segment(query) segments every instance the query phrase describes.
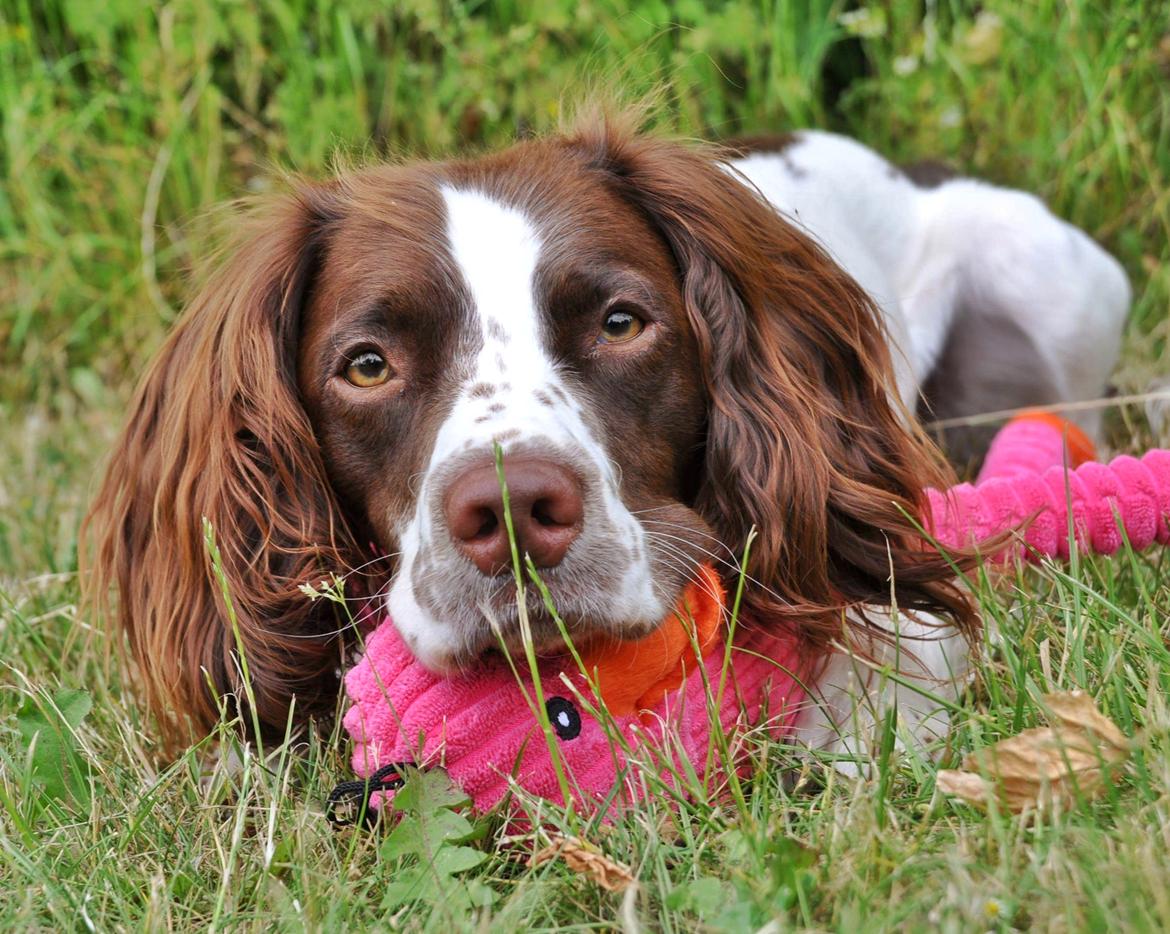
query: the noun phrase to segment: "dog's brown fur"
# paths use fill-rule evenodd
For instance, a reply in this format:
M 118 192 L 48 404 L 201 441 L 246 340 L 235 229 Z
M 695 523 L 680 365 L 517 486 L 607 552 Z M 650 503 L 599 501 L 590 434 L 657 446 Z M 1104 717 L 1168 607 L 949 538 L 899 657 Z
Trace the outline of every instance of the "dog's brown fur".
M 376 591 L 388 576 L 386 562 L 370 563 L 372 543 L 387 554 L 396 550 L 368 503 L 379 496 L 379 515 L 411 500 L 408 477 L 425 452 L 397 451 L 427 436 L 422 413 L 414 432 L 389 420 L 378 438 L 328 438 L 347 427 L 327 424 L 307 389 L 302 337 L 332 305 L 314 301 L 344 279 L 394 279 L 399 290 L 426 290 L 436 237 L 434 209 L 419 192 L 438 179 L 475 177 L 501 189 L 574 192 L 617 229 L 634 222 L 649 228 L 674 280 L 664 284 L 692 333 L 670 370 L 693 384 L 698 413 L 662 411 L 663 423 L 678 422 L 665 464 L 662 438 L 610 450 L 630 477 L 667 467 L 678 472 L 668 483 L 681 508 L 732 548 L 740 550 L 754 527 L 748 571 L 761 585 L 748 587 L 742 617 L 752 625 L 793 626 L 816 654 L 835 639 L 865 639 L 867 605 L 931 611 L 973 633 L 978 621 L 969 597 L 954 583 L 954 564 L 924 545 L 914 526 L 924 488 L 949 484 L 937 453 L 892 401 L 891 363 L 879 314 L 863 290 L 817 246 L 717 163 L 720 153 L 634 133 L 623 121 L 596 116 L 563 135 L 523 143 L 485 160 L 364 170 L 281 197 L 250 224 L 220 270 L 194 299 L 143 379 L 86 525 L 94 544 L 87 591 L 100 602 L 117 589 L 117 611 L 150 701 L 174 740 L 210 726 L 219 714 L 208 686 L 243 705 L 236 636 L 247 657 L 260 728 L 282 732 L 294 700 L 297 721 L 334 708 L 345 639 L 344 617 L 328 601 L 309 602 L 299 588 L 351 570 L 349 593 Z M 398 486 L 367 490 L 354 470 L 344 474 L 338 449 L 357 459 L 373 457 Z M 216 532 L 230 610 L 204 544 L 203 517 Z

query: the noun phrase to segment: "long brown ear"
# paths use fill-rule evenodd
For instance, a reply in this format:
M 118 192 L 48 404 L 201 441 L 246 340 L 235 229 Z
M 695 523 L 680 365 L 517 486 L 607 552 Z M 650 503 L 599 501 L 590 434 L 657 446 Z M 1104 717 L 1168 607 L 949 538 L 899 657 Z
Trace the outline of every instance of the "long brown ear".
M 880 314 L 864 291 L 810 239 L 781 218 L 753 189 L 737 179 L 715 153 L 638 135 L 596 117 L 567 142 L 628 201 L 643 210 L 671 247 L 682 278 L 684 298 L 700 351 L 710 410 L 704 464 L 695 506 L 731 549 L 742 548 L 752 526 L 758 529 L 747 570 L 763 586 L 748 587 L 748 618 L 797 625 L 814 646 L 845 635 L 842 609 L 868 627 L 864 606 L 899 604 L 900 609 L 935 611 L 973 633 L 978 620 L 968 597 L 954 583 L 954 566 L 924 544 L 908 516 L 919 516 L 926 486 L 948 486 L 950 481 L 938 453 L 894 401 L 892 365 Z
M 117 591 L 117 615 L 127 634 L 150 703 L 170 741 L 181 741 L 217 722 L 218 712 L 208 682 L 238 710 L 247 729 L 255 715 L 265 733 L 283 731 L 294 694 L 298 720 L 335 704 L 340 622 L 325 600 L 312 603 L 297 588 L 353 566 L 357 554 L 327 483 L 314 434 L 297 398 L 294 365 L 302 301 L 311 281 L 329 221 L 325 190 L 307 187 L 252 218 L 219 269 L 192 302 L 142 380 L 85 525 L 93 560 L 84 577 L 92 604 L 103 610 L 112 589 Z M 256 701 L 255 712 L 247 710 L 232 622 L 204 540 L 204 516 L 214 530 Z

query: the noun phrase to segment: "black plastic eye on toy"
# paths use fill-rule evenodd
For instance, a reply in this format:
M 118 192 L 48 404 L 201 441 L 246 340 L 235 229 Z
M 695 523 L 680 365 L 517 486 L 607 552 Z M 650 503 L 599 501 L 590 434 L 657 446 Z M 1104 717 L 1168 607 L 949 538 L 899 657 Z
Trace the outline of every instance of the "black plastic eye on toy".
M 550 698 L 544 704 L 544 709 L 549 711 L 549 721 L 561 740 L 576 740 L 578 735 L 581 731 L 581 716 L 571 702 L 561 698 Z
M 576 738 L 580 733 L 582 724 L 580 715 L 572 703 L 563 697 L 555 696 L 548 699 L 546 703 L 546 709 L 550 722 L 558 736 L 562 739 L 569 740 Z

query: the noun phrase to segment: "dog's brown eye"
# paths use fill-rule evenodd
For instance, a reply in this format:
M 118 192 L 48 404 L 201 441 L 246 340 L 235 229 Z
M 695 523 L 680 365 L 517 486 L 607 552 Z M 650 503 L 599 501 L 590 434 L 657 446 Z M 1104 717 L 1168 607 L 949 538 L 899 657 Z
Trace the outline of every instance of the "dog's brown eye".
M 367 351 L 360 354 L 349 363 L 345 371 L 345 376 L 348 382 L 360 388 L 371 388 L 385 383 L 390 377 L 390 369 L 384 358 L 378 353 L 371 351 Z
M 604 320 L 601 332 L 598 338 L 598 343 L 621 343 L 631 340 L 641 334 L 645 326 L 645 322 L 633 312 L 619 308 L 608 312 Z

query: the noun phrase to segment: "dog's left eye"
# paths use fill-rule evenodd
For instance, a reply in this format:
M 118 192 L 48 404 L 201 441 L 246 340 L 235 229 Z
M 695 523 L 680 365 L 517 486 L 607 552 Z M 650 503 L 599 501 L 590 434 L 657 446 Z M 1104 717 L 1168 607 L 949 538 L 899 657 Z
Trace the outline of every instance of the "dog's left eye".
M 632 311 L 625 308 L 615 308 L 606 313 L 598 339 L 598 343 L 621 343 L 629 341 L 640 335 L 646 326 L 644 320 Z
M 371 388 L 385 383 L 390 377 L 390 369 L 385 359 L 379 354 L 373 351 L 367 351 L 360 354 L 350 361 L 345 371 L 345 378 L 353 385 L 360 388 Z

